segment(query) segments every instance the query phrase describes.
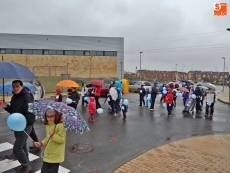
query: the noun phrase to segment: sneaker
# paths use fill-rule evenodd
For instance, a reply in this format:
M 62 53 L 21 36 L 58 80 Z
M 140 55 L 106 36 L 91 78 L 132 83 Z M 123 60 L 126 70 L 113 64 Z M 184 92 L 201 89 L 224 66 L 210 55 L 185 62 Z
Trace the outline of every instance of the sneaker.
M 205 114 L 205 118 L 209 117 L 207 116 L 209 115 Z
M 117 116 L 117 113 L 114 113 L 114 116 Z
M 26 167 L 22 167 L 21 170 L 20 170 L 15 173 L 29 173 L 32 169 L 32 167 L 30 165 Z
M 171 117 L 173 115 L 169 114 L 168 116 Z
M 150 109 L 150 111 L 153 111 L 153 109 Z
M 7 154 L 5 157 L 6 159 L 13 160 L 17 160 L 17 159 L 13 153 L 12 154 L 8 156 Z

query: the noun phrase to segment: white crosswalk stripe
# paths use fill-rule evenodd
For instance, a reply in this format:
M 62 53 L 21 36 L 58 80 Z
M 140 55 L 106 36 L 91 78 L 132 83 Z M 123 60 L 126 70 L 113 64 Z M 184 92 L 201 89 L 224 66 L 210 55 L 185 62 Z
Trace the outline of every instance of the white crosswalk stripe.
M 14 160 L 3 159 L 5 160 L 0 161 L 0 171 L 3 172 L 17 167 L 21 165 L 20 164 L 17 160 L 13 161 Z M 13 147 L 13 145 L 7 142 L 3 143 L 1 143 L 0 146 L 0 152 L 1 152 L 12 149 Z M 67 173 L 71 171 L 61 166 L 59 168 L 59 172 L 57 173 Z M 29 157 L 30 161 L 33 161 L 39 158 L 39 157 L 33 154 L 29 153 Z M 40 173 L 40 169 L 39 171 L 35 172 L 36 173 Z

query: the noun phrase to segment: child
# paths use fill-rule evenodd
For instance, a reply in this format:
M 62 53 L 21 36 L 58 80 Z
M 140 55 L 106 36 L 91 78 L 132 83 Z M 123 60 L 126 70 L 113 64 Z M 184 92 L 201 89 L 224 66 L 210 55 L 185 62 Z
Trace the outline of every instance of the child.
M 95 121 L 93 117 L 93 116 L 96 112 L 95 97 L 90 97 L 90 99 L 88 107 L 88 111 L 90 115 L 88 119 L 89 122 L 94 122 Z
M 210 115 L 210 119 L 212 119 L 214 111 L 214 106 L 216 99 L 216 92 L 214 91 L 207 90 L 205 94 L 206 109 L 205 113 L 205 117 L 207 118 L 209 114 L 209 107 L 211 110 Z
M 62 102 L 62 96 L 61 91 L 58 87 L 56 90 L 55 102 Z
M 128 106 L 126 105 L 122 102 L 121 108 L 123 115 L 123 120 L 126 120 L 126 114 L 128 110 Z
M 176 97 L 177 91 L 176 89 L 173 89 L 173 106 L 176 107 L 176 103 L 177 95 Z
M 172 107 L 173 101 L 173 97 L 172 90 L 173 89 L 169 88 L 164 100 L 164 101 L 167 105 L 168 116 L 171 116 Z
M 148 107 L 148 104 L 149 100 L 147 98 L 150 93 L 149 89 L 146 89 L 146 95 L 145 106 Z
M 35 147 L 40 147 L 44 146 L 44 152 L 43 163 L 41 171 L 41 173 L 44 173 L 53 172 L 57 173 L 59 168 L 60 163 L 64 161 L 65 150 L 66 136 L 66 132 L 60 113 L 53 109 L 48 109 L 45 114 L 44 119 L 44 125 L 46 125 L 46 136 L 44 140 L 40 142 L 34 142 Z
M 189 97 L 189 92 L 187 92 L 185 91 L 182 96 L 183 98 L 183 102 L 185 108 L 185 106 L 186 102 Z

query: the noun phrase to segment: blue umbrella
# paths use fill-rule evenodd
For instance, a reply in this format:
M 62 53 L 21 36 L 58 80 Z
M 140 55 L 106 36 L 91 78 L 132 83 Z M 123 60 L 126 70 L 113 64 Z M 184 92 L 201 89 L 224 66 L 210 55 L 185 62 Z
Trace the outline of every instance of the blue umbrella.
M 4 92 L 10 95 L 12 94 L 12 83 L 11 82 L 7 82 L 5 83 L 4 84 Z M 23 86 L 24 86 L 30 89 L 31 92 L 34 93 L 37 91 L 37 88 L 32 84 L 28 82 L 23 82 Z M 3 85 L 0 85 L 0 94 L 3 94 Z
M 3 59 L 3 55 L 2 57 L 2 61 L 0 63 L 0 78 L 2 78 L 3 80 L 3 101 L 5 101 L 4 96 L 4 79 L 15 79 L 15 78 L 20 79 L 20 78 L 33 79 L 37 77 L 29 70 L 29 69 L 22 65 L 17 63 L 11 62 L 4 62 Z

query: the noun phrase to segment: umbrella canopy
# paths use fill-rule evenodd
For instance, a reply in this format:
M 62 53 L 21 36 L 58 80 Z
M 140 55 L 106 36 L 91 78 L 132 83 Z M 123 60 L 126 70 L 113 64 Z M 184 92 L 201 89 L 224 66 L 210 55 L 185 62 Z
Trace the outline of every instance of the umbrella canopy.
M 12 83 L 10 82 L 5 82 L 4 85 L 4 91 L 5 93 L 12 94 Z M 28 88 L 29 88 L 29 90 L 33 93 L 35 93 L 37 90 L 37 88 L 32 84 L 28 82 L 23 82 L 23 86 L 24 86 Z M 0 94 L 3 94 L 3 85 L 0 85 Z
M 0 64 L 0 78 L 2 78 L 3 80 L 3 92 L 2 90 L 3 96 L 3 101 L 5 101 L 4 82 L 5 84 L 4 79 L 15 79 L 15 78 L 22 79 L 20 78 L 33 79 L 37 77 L 29 70 L 29 69 L 24 66 L 20 64 L 11 62 L 7 62 L 1 61 Z
M 216 86 L 210 83 L 199 83 L 200 86 L 203 86 L 208 88 L 214 91 L 216 91 Z
M 91 80 L 90 83 L 91 84 L 97 86 L 103 86 L 103 84 L 104 84 L 102 80 L 98 80 L 94 79 L 95 80 Z
M 62 113 L 62 117 L 64 121 L 66 130 L 69 131 L 82 134 L 85 132 L 89 131 L 89 128 L 86 122 L 82 116 L 73 108 L 61 102 L 56 102 L 49 100 L 42 100 L 37 102 L 29 104 L 29 106 L 28 111 L 32 113 L 43 120 L 44 118 L 45 113 L 49 107 L 56 110 L 61 113 Z
M 57 86 L 62 87 L 80 87 L 75 81 L 69 80 L 63 80 L 59 82 L 55 85 Z
M 29 69 L 24 66 L 20 64 L 11 62 L 7 62 L 1 61 L 0 64 L 0 78 L 15 79 L 15 78 L 19 79 L 24 78 L 29 79 L 33 79 L 37 77 L 29 70 Z
M 77 83 L 86 83 L 86 80 L 82 78 L 78 78 L 74 81 Z

